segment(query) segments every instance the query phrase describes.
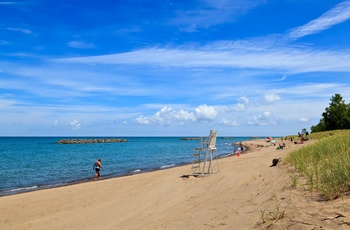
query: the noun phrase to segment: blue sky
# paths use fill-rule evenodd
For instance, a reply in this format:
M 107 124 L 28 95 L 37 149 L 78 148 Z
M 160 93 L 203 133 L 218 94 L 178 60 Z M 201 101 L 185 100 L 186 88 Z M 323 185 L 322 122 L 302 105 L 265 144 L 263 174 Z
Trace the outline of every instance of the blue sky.
M 206 136 L 211 129 L 218 130 L 218 136 L 257 136 L 294 134 L 317 124 L 334 94 L 341 94 L 346 103 L 350 102 L 350 1 L 290 0 L 190 0 L 183 1 L 159 0 L 59 0 L 55 1 L 31 0 L 27 1 L 0 1 L 0 136 Z

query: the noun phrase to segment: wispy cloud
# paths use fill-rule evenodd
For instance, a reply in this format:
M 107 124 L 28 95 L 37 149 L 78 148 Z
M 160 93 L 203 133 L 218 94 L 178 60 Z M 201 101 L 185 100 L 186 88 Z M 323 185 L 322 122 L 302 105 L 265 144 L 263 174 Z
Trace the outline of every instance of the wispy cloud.
M 287 78 L 288 77 L 284 76 L 280 78 L 275 80 L 276 81 L 283 81 L 287 79 Z
M 259 51 L 253 51 L 249 48 L 244 46 L 237 48 L 224 50 L 208 50 L 204 47 L 195 49 L 168 49 L 152 48 L 118 54 L 64 59 L 57 59 L 54 61 L 69 63 L 102 64 L 119 64 L 142 65 L 152 65 L 168 67 L 197 68 L 211 68 L 215 67 L 219 68 L 260 69 L 272 69 L 278 72 L 282 71 L 293 73 L 335 71 L 333 72 L 350 71 L 350 54 L 346 51 L 325 51 L 313 49 L 289 47 L 263 48 Z
M 18 3 L 16 2 L 0 2 L 0 5 L 12 5 Z
M 305 25 L 292 29 L 288 35 L 291 39 L 296 39 L 309 35 L 321 32 L 333 26 L 343 22 L 349 19 L 350 17 L 350 1 L 348 0 L 337 5 L 332 9 L 325 13 L 321 16 L 315 20 L 311 21 Z
M 315 96 L 320 97 L 325 96 L 323 97 L 328 97 L 330 96 L 326 93 L 329 91 L 331 92 L 338 91 L 346 92 L 350 90 L 347 88 L 349 87 L 344 84 L 336 83 L 310 83 L 304 82 L 303 84 L 291 86 L 289 87 L 284 87 L 280 89 L 275 89 L 275 93 L 281 94 L 285 94 L 302 95 L 305 97 L 310 97 Z
M 5 45 L 12 44 L 10 42 L 2 40 L 0 40 L 0 45 Z
M 199 8 L 194 7 L 193 9 L 185 11 L 183 10 L 177 12 L 177 17 L 170 20 L 170 24 L 178 25 L 183 28 L 184 31 L 191 32 L 197 31 L 198 29 L 207 28 L 211 26 L 216 25 L 223 23 L 227 23 L 227 21 L 234 22 L 238 16 L 242 15 L 253 8 L 265 2 L 264 0 L 239 0 L 235 1 L 229 0 L 218 0 L 214 1 L 208 0 L 198 1 L 201 3 Z M 202 4 L 205 3 L 205 6 Z
M 16 32 L 20 32 L 26 34 L 33 35 L 33 32 L 32 31 L 28 29 L 18 28 L 6 28 L 7 30 Z
M 52 61 L 68 63 L 123 65 L 123 64 L 142 66 L 158 66 L 168 68 L 184 68 L 188 69 L 201 68 L 223 68 L 253 70 L 267 70 L 272 73 L 281 74 L 289 74 L 313 72 L 343 72 L 350 71 L 350 58 L 349 51 L 345 50 L 338 50 L 328 51 L 316 49 L 311 47 L 293 46 L 287 44 L 288 40 L 284 39 L 283 35 L 267 35 L 266 37 L 253 39 L 230 41 L 219 41 L 196 47 L 190 46 L 160 48 L 162 47 L 156 47 L 136 50 L 134 51 L 116 54 L 73 58 L 57 59 Z M 350 0 L 341 3 L 317 19 L 310 22 L 303 26 L 292 29 L 290 33 L 285 36 L 295 39 L 327 29 L 350 18 Z M 259 4 L 265 3 L 262 1 L 239 1 L 233 4 L 231 1 L 225 0 L 212 2 L 207 0 L 207 4 L 211 13 L 223 15 L 221 11 L 230 12 L 229 15 L 234 14 L 235 11 L 242 8 L 247 10 Z M 93 48 L 93 44 L 76 41 L 72 41 L 68 45 L 75 48 Z M 200 21 L 201 10 L 190 15 Z M 286 79 L 285 76 L 278 80 L 282 81 Z M 197 24 L 205 25 L 204 21 Z M 187 18 L 185 21 L 194 21 Z M 219 23 L 218 20 L 209 20 Z
M 95 48 L 95 45 L 93 43 L 82 41 L 71 41 L 67 43 L 67 46 L 72 48 L 83 49 L 88 49 Z

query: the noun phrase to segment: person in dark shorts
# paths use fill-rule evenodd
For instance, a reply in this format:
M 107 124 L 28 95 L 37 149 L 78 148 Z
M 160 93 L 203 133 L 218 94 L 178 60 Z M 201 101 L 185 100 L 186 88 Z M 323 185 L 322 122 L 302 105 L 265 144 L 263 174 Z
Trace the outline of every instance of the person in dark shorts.
M 239 143 L 241 153 L 243 153 L 244 149 L 242 142 Z
M 103 168 L 101 163 L 102 161 L 102 160 L 100 157 L 95 163 L 93 167 L 93 168 L 95 171 L 94 180 L 99 179 L 101 178 L 100 173 L 100 169 L 102 169 Z

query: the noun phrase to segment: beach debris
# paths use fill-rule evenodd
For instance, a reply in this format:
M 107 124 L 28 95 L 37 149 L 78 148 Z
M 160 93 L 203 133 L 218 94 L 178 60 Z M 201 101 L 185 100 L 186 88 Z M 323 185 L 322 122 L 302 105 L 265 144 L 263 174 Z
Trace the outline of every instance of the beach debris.
M 350 221 L 345 221 L 343 220 L 342 222 L 337 225 L 341 225 L 345 224 L 350 226 Z
M 343 214 L 338 212 L 334 213 L 336 214 L 336 216 L 328 217 L 326 217 L 322 219 L 323 221 L 327 220 L 331 220 L 342 217 L 347 217 Z
M 274 158 L 272 161 L 272 165 L 269 167 L 277 166 L 277 164 L 281 161 L 281 157 L 277 158 Z

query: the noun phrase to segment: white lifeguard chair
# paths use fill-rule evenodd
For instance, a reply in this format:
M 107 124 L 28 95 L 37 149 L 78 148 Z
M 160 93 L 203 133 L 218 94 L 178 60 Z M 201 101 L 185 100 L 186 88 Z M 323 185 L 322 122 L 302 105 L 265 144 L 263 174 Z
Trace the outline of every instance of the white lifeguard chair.
M 201 174 L 202 164 L 204 161 L 204 157 L 206 149 L 208 145 L 208 136 L 204 136 L 206 137 L 201 137 L 199 138 L 200 142 L 200 147 L 196 148 L 194 148 L 194 152 L 192 155 L 192 168 L 191 166 L 192 171 L 192 175 L 197 175 Z
M 201 175 L 202 176 L 208 175 L 214 172 L 219 172 L 219 167 L 217 158 L 215 155 L 217 149 L 216 146 L 217 131 L 215 130 L 210 130 L 210 134 L 208 138 L 208 144 L 206 149 L 205 154 L 202 172 Z M 216 161 L 216 167 L 213 163 L 214 158 Z M 206 165 L 208 161 L 208 166 L 206 169 Z
M 215 155 L 217 149 L 216 146 L 217 131 L 215 130 L 210 130 L 210 135 L 206 137 L 201 137 L 200 139 L 201 143 L 201 147 L 199 148 L 195 148 L 195 152 L 192 156 L 192 175 L 197 176 L 205 176 L 211 174 L 215 172 L 219 172 L 219 167 L 217 158 Z M 212 162 L 216 159 L 216 165 Z

